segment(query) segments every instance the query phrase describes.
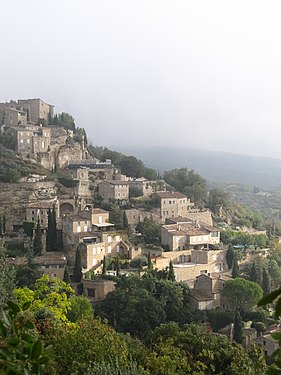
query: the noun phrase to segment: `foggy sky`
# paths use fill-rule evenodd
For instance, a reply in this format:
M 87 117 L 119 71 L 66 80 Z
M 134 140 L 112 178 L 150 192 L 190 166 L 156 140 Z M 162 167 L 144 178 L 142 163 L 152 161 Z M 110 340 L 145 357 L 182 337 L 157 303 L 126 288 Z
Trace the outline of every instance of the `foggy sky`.
M 153 145 L 203 148 L 249 154 L 281 157 L 280 136 L 281 130 L 281 1 L 235 0 L 102 0 L 15 0 L 10 2 L 1 1 L 0 100 L 39 97 L 54 105 L 57 112 L 65 111 L 73 115 L 78 126 L 85 128 L 93 144 L 119 148 L 125 145 Z

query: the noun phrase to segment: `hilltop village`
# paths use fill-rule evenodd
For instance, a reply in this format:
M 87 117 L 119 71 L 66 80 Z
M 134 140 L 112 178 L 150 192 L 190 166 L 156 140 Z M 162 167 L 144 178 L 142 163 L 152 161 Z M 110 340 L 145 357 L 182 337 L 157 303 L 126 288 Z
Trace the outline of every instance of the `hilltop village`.
M 240 270 L 247 270 L 257 259 L 265 259 L 269 255 L 268 242 L 258 241 L 267 238 L 267 232 L 258 228 L 240 227 L 235 228 L 240 234 L 256 239 L 251 245 L 243 246 L 238 242 L 234 248 L 227 237 L 232 219 L 230 214 L 223 220 L 223 204 L 219 201 L 215 202 L 213 209 L 206 207 L 174 187 L 173 181 L 169 181 L 148 168 L 143 168 L 143 173 L 135 173 L 141 164 L 134 156 L 124 156 L 120 165 L 112 160 L 109 152 L 88 144 L 85 130 L 76 126 L 72 117 L 68 113 L 56 114 L 53 106 L 40 99 L 20 99 L 6 103 L 0 103 L 1 151 L 4 160 L 0 169 L 0 233 L 8 250 L 8 261 L 14 265 L 32 264 L 51 279 L 55 277 L 62 281 L 68 279 L 77 293 L 84 294 L 95 307 L 116 289 L 116 277 L 133 275 L 142 276 L 147 270 L 151 270 L 187 287 L 189 303 L 193 311 L 232 310 L 232 301 L 226 293 L 221 293 L 226 283 L 236 278 Z M 254 342 L 259 343 L 267 356 L 271 355 L 278 346 L 269 334 L 276 326 L 270 331 L 249 325 L 243 328 L 241 341 L 247 349 Z M 233 339 L 233 323 L 227 321 L 219 333 Z M 242 256 L 233 255 L 243 247 Z

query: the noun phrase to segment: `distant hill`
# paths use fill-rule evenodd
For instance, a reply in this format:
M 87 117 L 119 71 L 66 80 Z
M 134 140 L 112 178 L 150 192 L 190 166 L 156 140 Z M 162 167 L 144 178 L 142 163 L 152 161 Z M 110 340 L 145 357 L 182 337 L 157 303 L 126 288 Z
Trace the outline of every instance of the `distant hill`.
M 154 168 L 162 172 L 174 168 L 187 167 L 193 169 L 209 181 L 213 181 L 230 184 L 244 184 L 250 187 L 258 186 L 264 189 L 281 189 L 281 159 L 268 158 L 212 151 L 188 148 L 142 147 L 135 148 L 123 147 L 121 151 L 131 154 L 143 160 L 147 166 Z

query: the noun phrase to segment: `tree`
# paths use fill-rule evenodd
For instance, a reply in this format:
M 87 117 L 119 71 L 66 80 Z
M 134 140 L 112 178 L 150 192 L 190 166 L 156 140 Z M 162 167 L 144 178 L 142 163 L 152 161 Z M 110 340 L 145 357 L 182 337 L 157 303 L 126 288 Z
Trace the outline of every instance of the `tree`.
M 115 268 L 116 272 L 116 276 L 119 276 L 120 274 L 120 260 L 118 255 L 116 258 L 116 263 Z
M 53 217 L 50 207 L 48 210 L 48 223 L 46 239 L 46 249 L 47 251 L 51 251 L 54 250 L 54 224 Z
M 211 190 L 210 190 L 209 194 L 208 205 L 210 209 L 213 213 L 216 213 L 218 208 L 226 207 L 224 208 L 226 208 L 229 202 L 228 194 L 223 191 L 222 189 L 216 188 Z
M 153 243 L 158 242 L 159 238 L 159 225 L 152 220 L 147 218 L 144 218 L 144 221 L 139 223 L 138 224 L 136 227 L 136 231 L 142 233 L 145 239 L 146 243 L 150 244 Z
M 63 280 L 65 283 L 70 284 L 70 277 L 69 272 L 67 267 L 65 267 L 64 271 Z
M 232 277 L 235 278 L 239 276 L 239 267 L 238 263 L 237 256 L 234 256 L 232 268 Z
M 262 289 L 257 283 L 253 282 L 240 278 L 236 278 L 231 280 L 226 281 L 222 290 L 222 296 L 227 299 L 227 305 L 231 310 L 238 311 L 242 313 L 252 309 L 262 297 L 263 293 Z
M 270 293 L 270 280 L 268 270 L 267 272 L 266 268 L 263 268 L 263 274 L 262 283 L 262 287 L 264 295 L 264 296 Z
M 77 283 L 80 283 L 83 275 L 82 270 L 81 254 L 80 251 L 79 246 L 76 251 L 76 254 L 74 268 L 73 281 Z
M 128 229 L 129 225 L 128 220 L 125 209 L 123 212 L 123 227 L 124 229 Z
M 231 269 L 233 265 L 233 261 L 235 254 L 234 248 L 232 244 L 230 244 L 227 251 L 226 255 L 226 259 L 227 263 L 229 269 Z
M 193 202 L 200 206 L 204 206 L 207 201 L 207 187 L 206 180 L 204 179 L 198 174 L 193 170 L 189 170 L 185 168 L 176 169 L 178 168 L 172 170 L 164 172 L 163 178 L 168 184 L 172 186 L 178 191 L 182 193 L 187 195 L 191 200 Z
M 174 269 L 173 265 L 172 260 L 170 260 L 168 274 L 168 280 L 173 281 L 175 281 L 175 276 Z
M 66 130 L 70 130 L 75 131 L 75 121 L 73 117 L 70 114 L 63 112 L 60 114 L 56 114 L 54 119 L 54 123 L 57 125 L 59 125 L 63 126 Z
M 106 273 L 107 267 L 106 262 L 106 258 L 104 254 L 102 265 L 103 264 L 102 270 L 102 274 L 105 275 Z
M 55 204 L 53 204 L 52 216 L 53 218 L 53 250 L 58 250 L 58 245 L 57 228 L 56 211 Z
M 147 257 L 147 266 L 148 270 L 152 270 L 153 268 L 153 264 L 152 264 L 150 252 L 149 253 Z
M 1 344 L 0 357 L 0 370 L 1 374 L 10 375 L 20 374 L 31 375 L 38 375 L 43 374 L 44 367 L 51 360 L 51 347 L 45 348 L 43 342 L 36 332 L 33 322 L 29 319 L 27 314 L 22 314 L 20 307 L 12 301 L 8 301 L 3 314 L 3 318 L 0 322 L 0 340 Z M 23 307 L 24 312 L 29 308 L 28 304 Z
M 15 289 L 13 293 L 21 309 L 24 309 L 25 304 L 29 303 L 28 312 L 32 315 L 38 326 L 39 330 L 42 322 L 43 326 L 46 318 L 47 317 L 51 317 L 51 319 L 61 323 L 69 321 L 66 316 L 71 307 L 70 299 L 69 298 L 74 292 L 70 285 L 55 278 L 50 279 L 48 275 L 44 275 L 36 281 L 33 290 L 27 287 Z
M 77 296 L 73 295 L 70 299 L 70 309 L 67 313 L 67 318 L 72 322 L 78 322 L 85 319 L 87 320 L 92 319 L 94 315 L 93 312 L 93 308 L 89 300 L 86 296 Z
M 35 256 L 39 256 L 42 255 L 43 247 L 42 238 L 42 234 L 41 232 L 40 221 L 38 217 L 37 225 L 36 227 L 35 234 L 33 242 L 33 252 Z
M 0 292 L 1 290 L 0 297 L 0 316 L 4 306 L 11 297 L 12 296 L 12 292 L 15 287 L 15 267 L 8 262 L 6 255 L 6 250 L 3 244 L 3 240 L 0 240 Z
M 249 276 L 249 280 L 257 283 L 260 281 L 259 273 L 257 268 L 257 264 L 254 262 L 251 267 L 250 275 Z
M 243 328 L 241 315 L 240 314 L 238 310 L 235 314 L 234 327 L 233 335 L 233 339 L 238 343 L 241 344 L 243 340 L 242 328 Z
M 119 164 L 121 168 L 121 172 L 127 176 L 136 178 L 141 177 L 143 176 L 145 168 L 143 162 L 135 157 L 133 156 L 123 156 Z

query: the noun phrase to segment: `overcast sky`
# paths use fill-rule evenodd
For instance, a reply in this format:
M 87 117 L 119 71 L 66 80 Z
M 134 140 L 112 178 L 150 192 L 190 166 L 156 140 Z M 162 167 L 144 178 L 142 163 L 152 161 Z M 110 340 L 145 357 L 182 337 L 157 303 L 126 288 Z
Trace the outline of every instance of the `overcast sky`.
M 75 117 L 77 125 L 85 128 L 93 144 L 121 148 L 126 145 L 153 145 L 203 148 L 249 154 L 281 157 L 281 0 L 260 1 L 256 0 L 166 0 L 14 0 L 9 2 L 1 2 L 0 100 L 39 97 L 55 106 L 57 112 L 67 111 Z

